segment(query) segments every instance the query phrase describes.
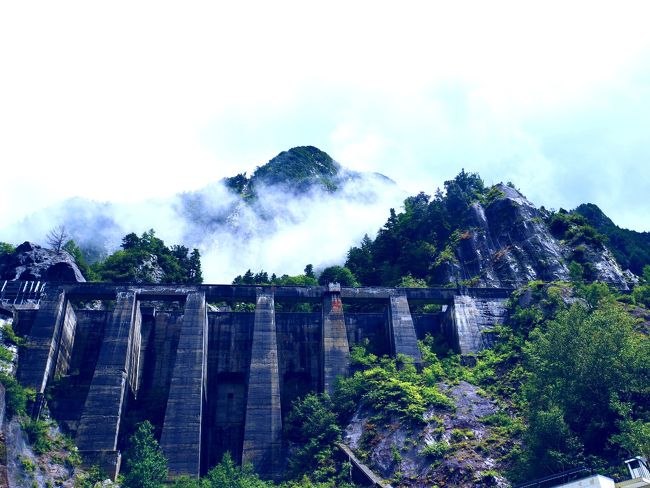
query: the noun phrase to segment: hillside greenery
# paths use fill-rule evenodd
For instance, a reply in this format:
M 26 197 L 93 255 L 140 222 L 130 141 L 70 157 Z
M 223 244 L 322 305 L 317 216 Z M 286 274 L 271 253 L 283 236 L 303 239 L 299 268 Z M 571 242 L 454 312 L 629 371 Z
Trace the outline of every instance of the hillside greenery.
M 469 371 L 472 379 L 506 403 L 525 420 L 521 449 L 513 458 L 512 478 L 516 481 L 542 476 L 585 464 L 605 472 L 616 472 L 621 466 L 621 460 L 632 455 L 650 454 L 647 434 L 650 427 L 650 354 L 650 343 L 647 332 L 629 312 L 626 305 L 604 284 L 577 285 L 532 283 L 512 300 L 510 321 L 494 330 L 497 338 L 494 348 L 479 353 L 476 366 Z
M 274 274 L 270 276 L 264 270 L 254 273 L 249 269 L 242 275 L 238 275 L 232 282 L 233 285 L 255 285 L 268 286 L 272 285 L 281 286 L 314 286 L 319 284 L 314 273 L 312 264 L 307 264 L 303 274 L 290 276 L 286 274 L 279 277 Z
M 139 236 L 134 233 L 130 233 L 123 238 L 121 248 L 103 260 L 95 263 L 90 268 L 90 278 L 100 281 L 117 282 L 162 283 L 174 283 L 197 284 L 203 282 L 199 249 L 192 250 L 182 245 L 166 246 L 163 240 L 155 236 L 155 231 L 152 229 Z M 74 242 L 66 244 L 76 257 L 76 246 Z

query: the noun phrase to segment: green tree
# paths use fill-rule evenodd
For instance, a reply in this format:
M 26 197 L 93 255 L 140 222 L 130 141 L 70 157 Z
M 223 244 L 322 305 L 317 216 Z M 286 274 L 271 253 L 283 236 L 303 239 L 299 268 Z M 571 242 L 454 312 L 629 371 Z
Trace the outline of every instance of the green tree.
M 126 473 L 121 484 L 125 488 L 156 488 L 164 486 L 168 476 L 167 461 L 163 455 L 159 445 L 153 434 L 154 428 L 150 422 L 144 420 L 138 427 L 136 431 L 129 440 L 130 445 L 126 455 Z
M 380 284 L 380 279 L 377 271 L 373 254 L 373 242 L 366 233 L 358 247 L 353 247 L 349 250 L 345 266 L 348 267 L 363 285 L 371 286 Z
M 6 254 L 10 254 L 14 252 L 16 248 L 12 245 L 8 243 L 4 242 L 0 242 L 0 256 L 2 256 Z
M 266 482 L 260 479 L 254 472 L 250 464 L 246 464 L 242 467 L 237 466 L 234 462 L 229 452 L 226 452 L 223 457 L 220 463 L 209 471 L 205 479 L 208 488 L 269 488 L 275 485 L 271 482 Z
M 129 282 L 152 283 L 156 282 L 197 284 L 202 282 L 203 278 L 201 269 L 200 254 L 196 248 L 191 251 L 183 245 L 174 245 L 167 247 L 163 241 L 155 236 L 155 232 L 152 228 L 139 237 L 134 233 L 127 234 L 122 241 L 122 249 L 117 251 L 92 267 L 101 281 L 118 282 Z
M 330 283 L 339 283 L 343 286 L 358 286 L 359 283 L 353 273 L 347 267 L 337 266 L 331 266 L 324 269 L 321 273 L 318 279 L 318 283 L 325 286 Z
M 531 463 L 542 468 L 541 458 L 550 472 L 566 468 L 566 456 L 573 457 L 584 449 L 584 454 L 614 458 L 621 445 L 622 427 L 631 433 L 626 439 L 632 439 L 634 432 L 642 431 L 638 424 L 629 422 L 650 420 L 647 407 L 650 403 L 650 393 L 647 387 L 650 376 L 650 348 L 648 338 L 634 331 L 635 319 L 610 297 L 604 297 L 593 307 L 578 303 L 558 313 L 556 317 L 531 332 L 525 351 L 528 379 L 525 385 L 526 397 L 528 401 L 530 428 L 527 435 L 527 442 Z M 555 462 L 544 454 L 550 451 Z
M 335 448 L 334 443 L 340 440 L 341 430 L 337 424 L 337 415 L 333 412 L 331 398 L 326 394 L 321 395 L 309 394 L 303 398 L 294 402 L 285 422 L 285 434 L 288 439 L 300 446 L 292 452 L 289 462 L 290 475 L 295 478 L 299 478 L 307 474 L 315 481 L 326 481 L 336 474 L 337 470 L 333 454 Z
M 71 239 L 66 242 L 63 246 L 63 249 L 69 253 L 74 259 L 81 272 L 85 278 L 89 281 L 93 281 L 97 278 L 94 272 L 88 264 L 83 253 L 82 249 L 77 245 L 75 241 Z

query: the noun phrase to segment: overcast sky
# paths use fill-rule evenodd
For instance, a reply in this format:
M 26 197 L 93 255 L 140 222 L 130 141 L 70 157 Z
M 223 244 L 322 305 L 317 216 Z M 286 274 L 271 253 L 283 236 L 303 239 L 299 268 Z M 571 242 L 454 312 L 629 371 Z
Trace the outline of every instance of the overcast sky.
M 209 182 L 262 164 L 281 151 L 297 145 L 317 145 L 348 168 L 382 172 L 409 192 L 431 192 L 462 169 L 479 172 L 487 183 L 512 180 L 536 205 L 570 208 L 587 201 L 596 203 L 621 226 L 650 231 L 650 6 L 649 2 L 361 2 L 275 2 L 1 2 L 0 7 L 0 228 L 71 195 L 120 202 L 167 195 L 204 186 Z

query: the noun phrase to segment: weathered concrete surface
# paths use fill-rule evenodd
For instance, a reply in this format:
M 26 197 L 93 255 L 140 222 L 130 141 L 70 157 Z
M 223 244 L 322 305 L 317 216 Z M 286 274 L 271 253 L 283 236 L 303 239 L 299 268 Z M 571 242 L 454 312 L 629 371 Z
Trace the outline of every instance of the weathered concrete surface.
M 166 407 L 172 380 L 183 322 L 184 310 L 177 310 L 152 313 L 145 308 L 141 307 L 143 315 L 142 322 L 142 336 L 140 365 L 141 375 L 137 397 L 128 407 L 135 422 L 147 419 L 155 426 L 161 429 L 164 424 Z M 129 433 L 122 431 L 124 435 L 120 436 L 120 446 L 128 439 Z
M 276 478 L 280 474 L 282 427 L 281 405 L 274 303 L 274 296 L 266 290 L 259 289 L 257 298 L 248 386 L 248 392 L 242 456 L 243 462 L 251 462 L 258 473 L 264 478 Z
M 402 354 L 413 359 L 415 365 L 420 365 L 422 361 L 415 330 L 406 295 L 401 293 L 398 293 L 390 296 L 389 309 L 391 341 L 392 346 L 395 356 Z
M 392 354 L 389 328 L 388 307 L 382 312 L 348 313 L 344 315 L 348 336 L 348 344 L 361 344 L 367 342 L 368 351 L 379 356 Z
M 34 369 L 37 383 L 45 385 L 56 372 L 62 376 L 56 387 L 59 393 L 49 406 L 52 413 L 71 432 L 77 432 L 77 442 L 88 464 L 98 462 L 113 476 L 117 473 L 120 456 L 133 425 L 147 418 L 162 432 L 161 442 L 170 462 L 171 474 L 202 474 L 218 462 L 227 450 L 236 460 L 251 461 L 266 478 L 274 478 L 281 471 L 283 456 L 281 439 L 282 412 L 288 412 L 292 401 L 312 391 L 331 391 L 336 376 L 348 374 L 350 344 L 366 343 L 373 354 L 404 354 L 421 362 L 416 340 L 428 333 L 452 335 L 455 344 L 459 344 L 459 335 L 466 342 L 477 335 L 466 331 L 475 326 L 479 331 L 500 321 L 497 311 L 507 295 L 507 290 L 351 288 L 307 287 L 263 287 L 216 285 L 128 285 L 70 283 L 47 288 L 39 310 L 21 310 L 15 322 L 17 331 L 32 337 L 29 342 L 43 345 L 31 352 L 41 361 L 21 361 L 26 370 Z M 236 301 L 256 300 L 256 312 L 206 312 L 206 302 L 216 297 Z M 321 312 L 274 312 L 274 301 L 322 303 Z M 115 310 L 72 310 L 68 302 L 93 299 L 114 300 L 119 296 Z M 432 314 L 411 314 L 408 306 L 412 298 L 415 303 L 444 302 L 443 312 Z M 360 301 L 368 312 L 343 314 L 342 302 Z M 468 303 L 452 298 L 461 291 L 471 295 Z M 439 324 L 444 316 L 444 330 Z
M 484 331 L 493 327 L 505 319 L 507 311 L 507 300 L 502 298 L 478 298 L 467 295 L 459 295 L 454 298 L 454 305 L 450 308 L 448 318 L 445 323 L 446 335 L 451 338 L 459 352 L 464 355 L 478 352 L 483 349 L 490 346 L 490 337 Z
M 355 468 L 361 472 L 362 476 L 362 480 L 354 480 L 358 483 L 366 483 L 370 482 L 372 487 L 389 488 L 393 488 L 390 484 L 386 482 L 379 476 L 374 473 L 369 467 L 359 460 L 351 449 L 343 443 L 336 443 L 340 450 L 347 456 L 349 461 L 353 466 Z
M 50 376 L 54 373 L 56 354 L 66 311 L 67 304 L 65 294 L 61 289 L 53 289 L 41 300 L 40 307 L 31 328 L 27 346 L 21 353 L 18 371 L 18 377 L 23 386 L 33 388 L 39 396 L 43 394 Z
M 66 374 L 70 365 L 71 357 L 74 345 L 75 337 L 77 326 L 77 319 L 76 314 L 72 306 L 67 302 L 65 309 L 58 347 L 56 362 L 55 375 L 61 375 Z
M 322 312 L 276 312 L 275 316 L 278 351 L 278 363 L 281 394 L 281 410 L 285 416 L 290 410 L 293 402 L 311 392 L 321 391 L 322 385 Z
M 57 383 L 52 397 L 48 402 L 48 407 L 52 415 L 63 429 L 75 436 L 89 388 L 92 380 L 102 341 L 104 330 L 112 312 L 92 310 L 75 310 L 76 322 L 74 345 L 67 370 L 62 370 L 60 379 Z
M 137 291 L 141 300 L 158 300 L 165 301 L 182 299 L 188 294 L 194 292 L 205 292 L 207 302 L 227 301 L 246 302 L 255 302 L 259 288 L 266 293 L 272 293 L 278 301 L 320 303 L 328 289 L 323 286 L 268 286 L 207 284 L 197 285 L 163 285 L 92 283 L 67 283 L 63 285 L 68 297 L 86 299 L 112 299 L 117 291 Z M 437 303 L 443 304 L 450 303 L 458 292 L 456 288 L 398 288 L 376 287 L 341 287 L 341 297 L 345 302 L 356 301 L 386 301 L 396 293 L 405 295 L 410 302 Z M 466 288 L 473 294 L 487 293 L 491 296 L 507 297 L 513 288 Z
M 246 410 L 247 388 L 251 358 L 255 314 L 246 312 L 237 313 L 219 312 L 208 314 L 209 328 L 208 341 L 208 368 L 207 372 L 208 388 L 208 398 L 207 407 L 204 413 L 204 471 L 220 462 L 224 453 L 229 451 L 237 462 L 241 461 Z
M 106 328 L 102 345 L 89 391 L 85 403 L 76 438 L 77 445 L 87 461 L 92 460 L 101 462 L 101 467 L 113 478 L 118 474 L 120 460 L 117 444 L 128 385 L 137 386 L 137 367 L 139 360 L 141 315 L 135 292 L 123 292 L 117 294 L 117 302 L 109 323 Z
M 323 303 L 322 335 L 323 391 L 328 393 L 332 393 L 338 376 L 346 377 L 349 373 L 350 359 L 350 352 L 347 333 L 339 287 L 339 289 L 331 291 L 324 296 Z
M 200 476 L 201 460 L 202 416 L 205 399 L 205 377 L 207 354 L 207 313 L 204 293 L 191 293 L 187 298 L 171 383 L 160 444 L 168 462 L 170 477 L 184 474 L 196 477 Z

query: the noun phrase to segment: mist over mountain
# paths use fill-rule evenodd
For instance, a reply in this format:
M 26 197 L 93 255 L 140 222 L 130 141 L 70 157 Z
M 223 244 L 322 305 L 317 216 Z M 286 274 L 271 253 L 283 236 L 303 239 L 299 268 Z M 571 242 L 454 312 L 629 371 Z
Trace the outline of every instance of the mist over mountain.
M 228 282 L 245 269 L 264 269 L 270 272 L 300 273 L 307 262 L 320 267 L 343 261 L 349 248 L 360 241 L 364 234 L 374 235 L 383 222 L 390 208 L 399 206 L 405 195 L 391 180 L 382 175 L 349 171 L 339 165 L 330 156 L 312 146 L 294 148 L 283 152 L 255 170 L 250 177 L 242 174 L 210 183 L 198 191 L 179 193 L 169 198 L 144 200 L 137 203 L 99 202 L 81 198 L 72 198 L 33 214 L 1 231 L 2 240 L 18 244 L 26 240 L 42 243 L 47 232 L 55 226 L 64 225 L 77 244 L 84 250 L 89 261 L 101 258 L 118 248 L 124 235 L 131 232 L 139 234 L 150 229 L 167 242 L 176 242 L 201 250 L 205 282 Z M 142 184 L 156 184 L 153 176 L 151 181 Z

